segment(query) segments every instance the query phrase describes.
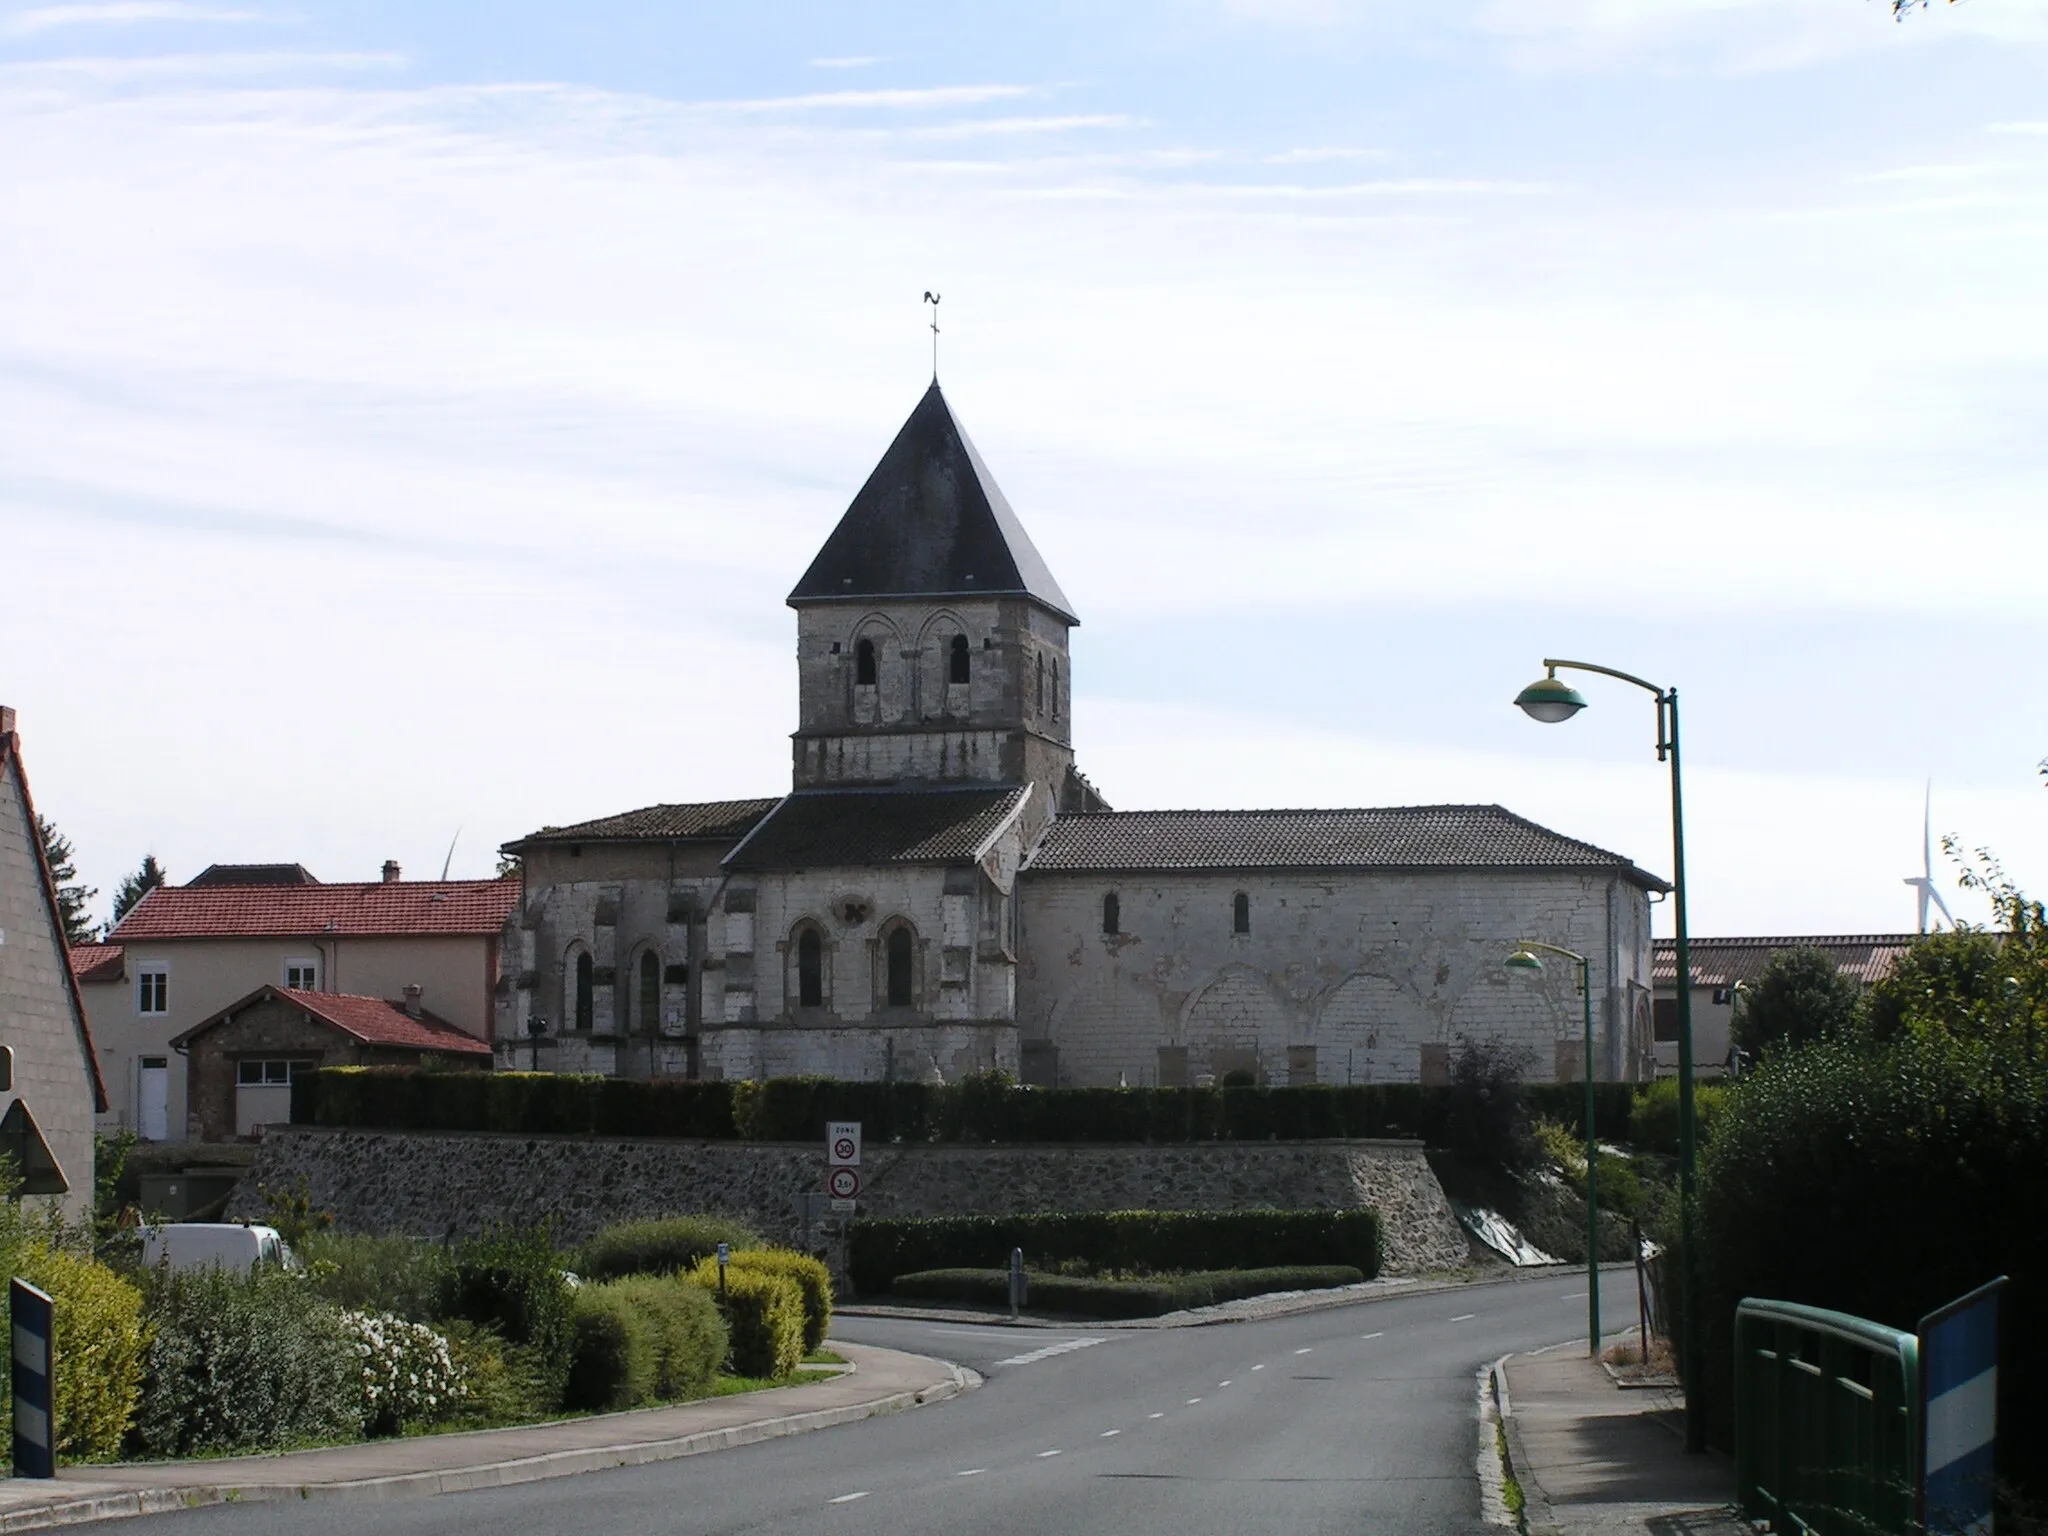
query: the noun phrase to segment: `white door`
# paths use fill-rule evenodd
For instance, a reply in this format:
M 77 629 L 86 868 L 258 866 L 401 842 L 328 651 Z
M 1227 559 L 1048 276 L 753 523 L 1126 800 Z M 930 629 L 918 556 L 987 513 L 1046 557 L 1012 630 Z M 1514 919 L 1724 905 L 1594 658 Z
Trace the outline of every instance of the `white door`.
M 168 1140 L 168 1098 L 169 1076 L 167 1057 L 143 1056 L 139 1063 L 137 1132 L 142 1139 L 152 1141 Z

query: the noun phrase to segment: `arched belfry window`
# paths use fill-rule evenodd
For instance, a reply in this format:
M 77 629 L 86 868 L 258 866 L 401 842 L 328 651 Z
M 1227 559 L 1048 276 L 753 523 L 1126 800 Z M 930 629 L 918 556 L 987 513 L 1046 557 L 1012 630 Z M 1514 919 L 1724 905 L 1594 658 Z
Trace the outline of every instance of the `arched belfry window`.
M 650 948 L 641 954 L 638 966 L 638 1013 L 637 1024 L 640 1032 L 650 1036 L 658 1033 L 662 995 L 661 961 L 656 952 Z
M 970 648 L 966 635 L 955 635 L 952 640 L 949 649 L 949 683 L 957 685 L 970 683 Z
M 799 934 L 797 941 L 797 1001 L 799 1007 L 814 1008 L 823 1007 L 823 941 L 819 930 L 813 926 L 805 926 Z
M 1052 664 L 1051 674 L 1051 713 L 1055 719 L 1060 716 L 1060 681 L 1059 666 L 1057 662 Z
M 1117 893 L 1109 893 L 1104 896 L 1102 906 L 1102 932 L 1106 935 L 1116 935 L 1120 933 L 1120 902 Z
M 875 686 L 878 678 L 876 647 L 872 639 L 864 638 L 857 642 L 855 650 L 856 684 L 864 686 Z
M 574 1029 L 588 1033 L 594 1026 L 594 962 L 589 952 L 583 951 L 577 955 L 574 964 L 573 1007 Z
M 1038 712 L 1044 714 L 1046 707 L 1046 666 L 1044 657 L 1041 653 L 1036 659 L 1036 695 Z
M 1250 907 L 1248 893 L 1238 892 L 1233 896 L 1233 932 L 1241 935 L 1250 933 Z
M 912 1006 L 915 999 L 914 970 L 914 939 L 908 926 L 897 926 L 888 933 L 885 943 L 886 987 L 886 1001 L 889 1006 L 902 1007 Z

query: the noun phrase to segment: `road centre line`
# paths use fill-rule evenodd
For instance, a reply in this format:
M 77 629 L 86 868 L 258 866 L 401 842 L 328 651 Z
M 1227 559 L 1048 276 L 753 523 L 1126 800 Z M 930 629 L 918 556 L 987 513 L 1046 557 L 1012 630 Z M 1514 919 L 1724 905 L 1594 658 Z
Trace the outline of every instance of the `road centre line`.
M 1224 1380 L 1218 1384 L 1219 1388 L 1226 1388 L 1233 1384 L 1232 1380 Z
M 1312 1352 L 1313 1347 L 1303 1347 L 1295 1350 L 1294 1354 L 1298 1356 L 1307 1354 Z
M 1257 1371 L 1265 1369 L 1265 1365 L 1261 1362 L 1260 1364 L 1256 1364 L 1250 1369 L 1253 1371 Z
M 1583 1292 L 1570 1293 L 1559 1298 L 1560 1301 L 1569 1302 L 1583 1300 L 1587 1299 L 1588 1293 Z
M 1037 1459 L 1044 1459 L 1059 1456 L 1063 1452 L 1059 1449 L 1050 1449 L 1037 1453 Z
M 1163 1412 L 1155 1412 L 1148 1415 L 1149 1419 L 1154 1420 L 1164 1419 L 1165 1415 Z
M 1186 1405 L 1191 1406 L 1199 1404 L 1204 1400 L 1200 1396 L 1188 1399 Z
M 1451 1317 L 1449 1321 L 1454 1323 L 1471 1320 L 1475 1318 L 1477 1314 L 1469 1313 Z
M 962 1470 L 955 1473 L 955 1477 L 969 1477 L 981 1474 L 985 1472 L 985 1468 L 978 1467 L 969 1469 Z
M 1100 1433 L 1100 1438 L 1109 1438 L 1118 1436 L 1123 1432 L 1119 1429 L 1113 1428 Z
M 859 1491 L 832 1498 L 828 1502 L 832 1504 L 844 1504 L 860 1500 L 870 1496 L 870 1491 Z
M 1362 1340 L 1367 1341 L 1375 1340 L 1384 1337 L 1384 1331 L 1378 1331 L 1360 1336 Z

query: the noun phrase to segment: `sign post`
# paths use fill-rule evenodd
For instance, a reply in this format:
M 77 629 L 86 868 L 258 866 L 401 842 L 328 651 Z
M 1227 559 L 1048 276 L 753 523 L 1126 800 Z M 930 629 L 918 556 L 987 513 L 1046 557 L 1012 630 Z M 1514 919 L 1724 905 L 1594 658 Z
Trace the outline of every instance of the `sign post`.
M 860 1176 L 862 1125 L 859 1121 L 832 1121 L 826 1125 L 827 1189 L 833 1213 L 850 1215 L 856 1208 L 861 1183 Z
M 722 1305 L 727 1302 L 727 1269 L 730 1257 L 729 1243 L 721 1240 L 716 1246 L 716 1257 L 719 1275 L 720 1300 Z
M 16 1477 L 49 1479 L 55 1476 L 53 1421 L 53 1298 L 22 1279 L 13 1278 L 10 1288 L 11 1352 L 11 1379 L 13 1399 L 13 1472 Z
M 2001 1276 L 1922 1319 L 1919 1326 L 1920 1421 L 1923 1437 L 1920 1462 L 1919 1529 L 1942 1536 L 1987 1536 L 1992 1531 L 1998 1383 L 1999 1305 L 2006 1278 Z
M 1012 1320 L 1017 1319 L 1021 1309 L 1028 1301 L 1024 1256 L 1021 1247 L 1014 1247 L 1010 1256 L 1009 1279 L 1009 1297 Z

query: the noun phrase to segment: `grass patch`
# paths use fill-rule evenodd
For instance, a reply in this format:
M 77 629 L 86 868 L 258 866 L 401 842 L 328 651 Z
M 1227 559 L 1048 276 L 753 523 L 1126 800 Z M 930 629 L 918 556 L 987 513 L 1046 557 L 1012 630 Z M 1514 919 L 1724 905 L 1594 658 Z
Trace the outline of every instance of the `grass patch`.
M 821 1348 L 813 1351 L 804 1357 L 803 1365 L 823 1365 L 842 1366 L 849 1363 L 845 1357 L 829 1349 Z
M 837 1379 L 841 1373 L 835 1370 L 823 1369 L 800 1369 L 788 1377 L 777 1379 L 721 1375 L 704 1397 L 719 1398 L 778 1388 L 802 1385 Z
M 1502 1470 L 1502 1494 L 1504 1505 L 1514 1517 L 1517 1529 L 1527 1536 L 1526 1496 L 1512 1468 L 1504 1425 L 1496 1420 L 1496 1442 Z

